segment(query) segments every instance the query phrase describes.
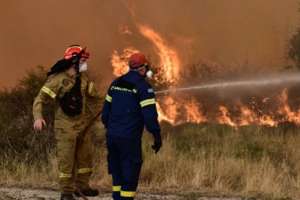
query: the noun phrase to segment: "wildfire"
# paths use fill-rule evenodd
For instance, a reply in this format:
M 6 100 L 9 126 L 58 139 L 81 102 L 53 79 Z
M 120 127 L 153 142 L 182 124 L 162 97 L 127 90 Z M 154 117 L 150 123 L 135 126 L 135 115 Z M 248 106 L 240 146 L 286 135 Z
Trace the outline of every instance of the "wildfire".
M 201 105 L 200 104 L 196 99 L 192 98 L 189 101 L 184 104 L 184 106 L 186 113 L 186 122 L 195 123 L 200 123 L 207 122 L 207 118 L 203 113 L 201 109 Z
M 236 126 L 236 125 L 233 121 L 230 116 L 230 114 L 228 110 L 225 106 L 221 106 L 220 105 L 219 110 L 221 114 L 219 118 L 218 116 L 218 119 L 217 119 L 220 124 L 227 124 L 231 126 Z
M 169 96 L 162 99 L 159 104 L 158 108 L 160 115 L 159 119 L 162 121 L 166 121 L 174 125 L 178 125 L 184 123 L 190 122 L 191 123 L 201 123 L 208 122 L 228 125 L 233 127 L 237 127 L 251 125 L 260 125 L 264 126 L 275 127 L 282 123 L 290 122 L 296 125 L 300 125 L 300 108 L 296 111 L 292 110 L 288 103 L 288 94 L 286 89 L 278 96 L 277 100 L 273 99 L 275 104 L 277 104 L 277 110 L 268 113 L 264 113 L 263 111 L 258 112 L 245 105 L 241 104 L 236 106 L 236 110 L 234 111 L 229 110 L 226 106 L 222 105 L 218 106 L 218 112 L 205 115 L 202 110 L 202 106 L 199 100 L 198 101 L 192 97 L 188 99 L 184 99 L 180 100 L 178 98 Z M 260 102 L 264 104 L 264 101 Z
M 158 55 L 160 59 L 159 67 L 157 77 L 160 77 L 162 81 L 172 85 L 178 83 L 179 78 L 179 74 L 180 62 L 178 54 L 174 49 L 168 46 L 166 41 L 162 37 L 161 35 L 152 29 L 148 26 L 144 25 L 138 25 L 139 30 L 142 35 L 150 41 L 152 42 L 156 49 Z M 128 58 L 134 53 L 139 52 L 138 50 L 132 47 L 129 47 L 124 49 L 122 53 L 120 54 L 115 50 L 112 55 L 111 59 L 111 63 L 113 67 L 113 74 L 117 76 L 124 74 L 128 71 Z M 120 27 L 126 27 L 126 32 L 131 32 L 126 25 Z
M 209 104 L 211 108 L 207 107 L 205 103 L 199 97 L 187 96 L 182 95 L 178 96 L 173 95 L 161 97 L 158 100 L 157 108 L 159 113 L 159 120 L 167 122 L 174 125 L 178 125 L 184 123 L 212 123 L 225 124 L 234 127 L 246 126 L 253 124 L 274 127 L 278 126 L 280 123 L 289 122 L 300 126 L 300 109 L 293 111 L 288 102 L 288 93 L 286 88 L 277 98 L 265 97 L 255 103 L 262 106 L 243 104 L 241 102 L 233 106 L 221 103 L 212 106 Z M 156 80 L 162 83 L 166 83 L 170 87 L 178 85 L 180 81 L 180 69 L 181 63 L 176 49 L 169 46 L 167 41 L 157 32 L 148 26 L 136 24 L 141 35 L 142 35 L 152 43 L 159 59 L 157 78 Z M 112 54 L 111 61 L 113 68 L 113 75 L 120 76 L 124 74 L 128 71 L 128 58 L 134 53 L 139 52 L 140 51 L 133 47 L 129 47 L 124 49 L 121 53 L 115 50 Z M 131 33 L 127 26 L 122 26 L 122 32 L 127 34 Z M 270 103 L 271 102 L 273 107 L 270 109 L 266 109 Z
M 151 41 L 154 45 L 157 51 L 157 53 L 160 59 L 160 65 L 159 63 L 160 68 L 158 76 L 163 77 L 163 81 L 173 85 L 178 83 L 179 79 L 179 76 L 180 62 L 178 54 L 176 50 L 167 45 L 166 41 L 155 31 L 148 26 L 144 25 L 139 25 L 139 30 L 142 35 Z
M 190 123 L 202 123 L 207 122 L 207 120 L 206 116 L 202 112 L 200 103 L 195 99 L 193 98 L 187 99 L 183 101 L 179 101 L 175 98 L 171 96 L 167 96 L 167 97 L 161 99 L 157 107 L 158 108 L 159 116 L 159 120 L 162 121 L 166 121 L 174 125 L 178 125 L 180 124 L 189 122 Z
M 282 105 L 280 108 L 279 113 L 283 115 L 284 117 L 284 121 L 285 121 L 297 124 L 298 125 L 300 125 L 300 109 L 297 110 L 299 111 L 293 112 L 288 103 L 288 93 L 286 89 L 284 89 L 279 99 Z
M 118 51 L 114 50 L 112 55 L 111 58 L 111 62 L 113 69 L 113 74 L 116 76 L 120 76 L 128 72 L 129 69 L 128 64 L 128 60 L 131 55 L 135 53 L 140 52 L 138 50 L 132 47 L 127 47 L 129 48 L 124 49 L 122 53 L 120 54 L 119 55 Z
M 272 126 L 276 126 L 279 124 L 269 115 L 265 114 L 261 116 L 260 116 L 245 105 L 241 105 L 240 108 L 240 112 L 241 114 L 239 118 L 239 122 L 238 122 L 237 126 L 244 126 L 253 124 L 269 126 L 274 127 Z M 264 100 L 261 102 L 265 102 L 265 98 Z
M 178 111 L 179 106 L 174 100 L 172 97 L 167 97 L 161 101 L 164 105 L 164 106 L 162 109 L 161 103 L 158 103 L 157 107 L 159 115 L 159 120 L 162 121 L 166 121 L 170 123 L 175 125 L 178 124 L 177 119 L 176 119 L 179 114 Z

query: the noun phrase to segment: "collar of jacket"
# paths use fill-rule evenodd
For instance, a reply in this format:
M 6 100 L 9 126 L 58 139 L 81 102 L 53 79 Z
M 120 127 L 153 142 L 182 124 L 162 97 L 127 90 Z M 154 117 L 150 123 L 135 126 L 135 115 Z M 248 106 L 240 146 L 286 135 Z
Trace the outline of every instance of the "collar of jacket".
M 133 70 L 129 70 L 128 75 L 133 76 L 135 76 L 139 78 L 144 78 L 142 79 L 146 78 L 138 73 L 140 72 Z
M 71 75 L 65 71 L 64 72 L 64 73 L 67 77 L 72 79 L 76 78 L 76 73 L 75 75 Z

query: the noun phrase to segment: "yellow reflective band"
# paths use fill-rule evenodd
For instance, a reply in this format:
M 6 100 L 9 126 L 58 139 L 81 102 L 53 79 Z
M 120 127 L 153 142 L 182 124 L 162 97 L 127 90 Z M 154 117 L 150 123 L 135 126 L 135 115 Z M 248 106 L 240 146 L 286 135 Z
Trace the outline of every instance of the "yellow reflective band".
M 105 101 L 112 102 L 112 97 L 107 94 L 105 99 L 107 100 Z
M 72 178 L 72 174 L 60 173 L 59 176 L 59 178 L 63 179 L 64 178 Z
M 92 94 L 93 89 L 94 87 L 94 83 L 92 82 L 90 82 L 88 88 L 88 93 L 91 94 Z
M 154 104 L 156 103 L 154 98 L 150 98 L 152 99 L 147 99 L 140 102 L 141 107 L 143 107 Z
M 112 191 L 115 192 L 120 192 L 121 190 L 121 186 L 112 186 Z
M 50 97 L 54 99 L 56 96 L 56 95 L 52 90 L 47 87 L 43 86 L 41 90 L 45 93 L 49 95 Z
M 120 196 L 123 197 L 134 197 L 136 193 L 137 192 L 131 191 L 121 191 Z
M 90 172 L 92 172 L 92 168 L 81 168 L 79 169 L 78 170 L 78 174 L 92 173 Z

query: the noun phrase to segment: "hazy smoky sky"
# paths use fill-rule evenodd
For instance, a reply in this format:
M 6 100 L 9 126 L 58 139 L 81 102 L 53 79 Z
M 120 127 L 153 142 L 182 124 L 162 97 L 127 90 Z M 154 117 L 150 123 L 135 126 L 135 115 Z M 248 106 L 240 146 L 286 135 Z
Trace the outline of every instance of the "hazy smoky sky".
M 64 50 L 68 45 L 78 43 L 88 47 L 92 55 L 90 62 L 91 70 L 107 81 L 111 78 L 110 55 L 114 49 L 120 50 L 128 46 L 134 46 L 148 54 L 156 56 L 150 43 L 138 33 L 135 22 L 147 24 L 162 35 L 171 46 L 178 50 L 180 57 L 184 64 L 189 64 L 203 60 L 219 63 L 225 66 L 230 65 L 249 66 L 277 68 L 286 64 L 285 54 L 288 39 L 298 25 L 299 20 L 298 11 L 300 3 L 296 0 L 165 0 L 132 0 L 128 2 L 124 0 L 86 0 L 82 1 L 66 0 L 10 0 L 1 2 L 0 13 L 0 87 L 14 85 L 24 74 L 28 70 L 40 65 L 48 68 L 62 56 Z M 134 34 L 126 35 L 120 33 L 120 27 L 126 25 Z M 134 20 L 128 9 L 128 4 L 135 11 Z

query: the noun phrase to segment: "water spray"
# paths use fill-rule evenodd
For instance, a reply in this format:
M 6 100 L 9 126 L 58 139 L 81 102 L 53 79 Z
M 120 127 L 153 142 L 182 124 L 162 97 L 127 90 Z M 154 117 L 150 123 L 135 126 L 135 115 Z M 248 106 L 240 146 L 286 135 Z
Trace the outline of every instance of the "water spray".
M 266 78 L 259 78 L 246 80 L 236 81 L 230 81 L 214 83 L 204 84 L 186 87 L 176 88 L 171 88 L 163 90 L 158 91 L 154 92 L 159 95 L 162 95 L 170 93 L 179 92 L 189 91 L 200 90 L 219 89 L 223 89 L 247 87 L 252 86 L 258 87 L 269 86 L 273 86 L 291 83 L 295 83 L 300 82 L 300 74 L 298 73 L 296 74 L 287 74 L 279 76 Z

